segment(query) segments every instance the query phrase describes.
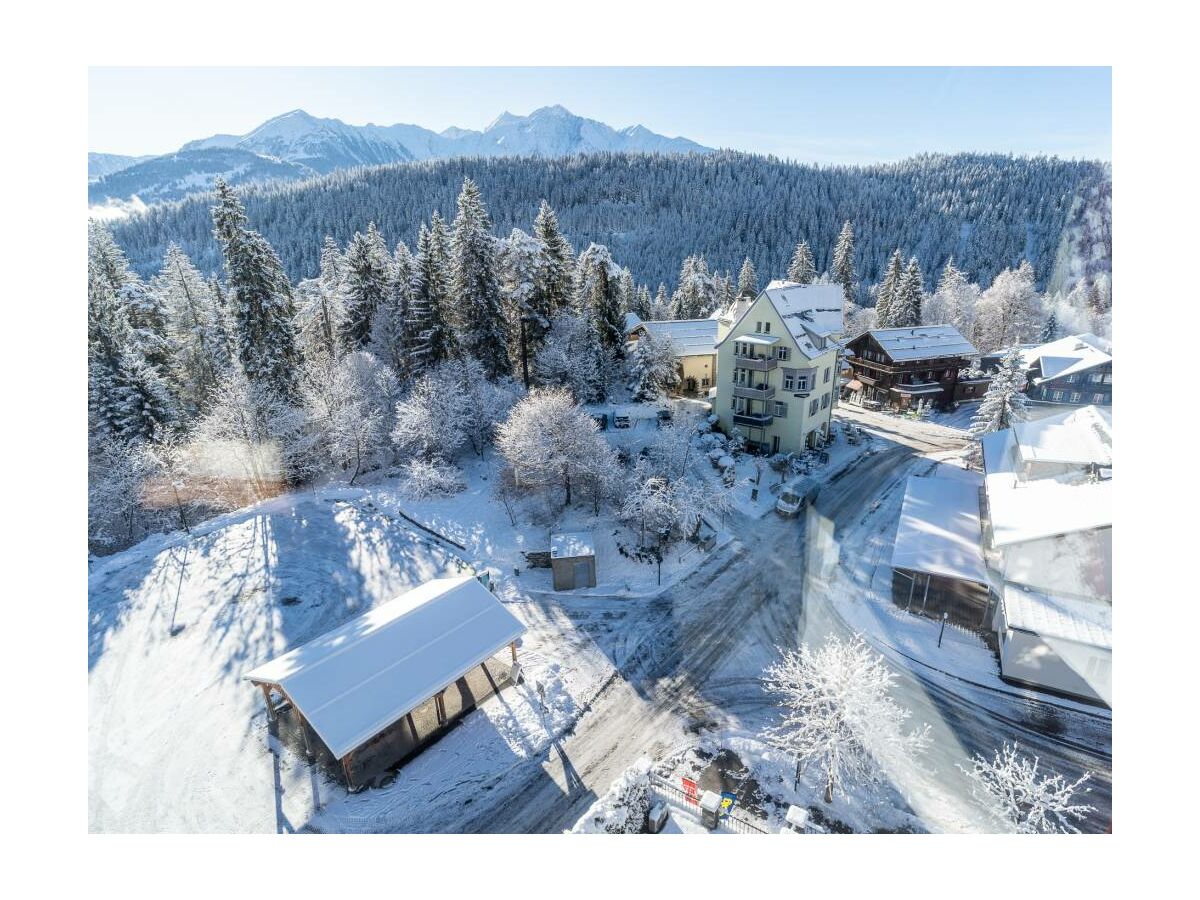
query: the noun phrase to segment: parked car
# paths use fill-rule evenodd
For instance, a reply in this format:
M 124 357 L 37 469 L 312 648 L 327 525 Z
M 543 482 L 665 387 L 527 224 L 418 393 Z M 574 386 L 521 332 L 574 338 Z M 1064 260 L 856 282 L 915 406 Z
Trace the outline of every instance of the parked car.
M 792 517 L 798 514 L 804 504 L 804 500 L 796 493 L 786 488 L 780 495 L 775 506 L 776 512 L 782 516 L 787 517 Z
M 880 401 L 874 400 L 864 400 L 861 405 L 865 409 L 872 411 L 880 411 L 883 405 Z
M 614 414 L 614 428 L 619 429 L 630 428 L 630 417 L 626 414 Z

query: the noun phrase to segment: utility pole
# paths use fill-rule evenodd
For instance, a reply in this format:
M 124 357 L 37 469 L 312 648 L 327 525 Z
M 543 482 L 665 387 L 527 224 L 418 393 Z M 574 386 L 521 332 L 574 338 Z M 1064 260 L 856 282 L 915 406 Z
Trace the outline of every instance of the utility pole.
M 943 612 L 941 627 L 939 633 L 938 643 L 937 645 L 940 649 L 942 642 L 942 637 L 943 637 L 947 619 L 948 619 L 948 612 Z
M 525 389 L 528 391 L 530 387 L 526 330 L 528 319 L 528 314 L 522 314 L 520 318 L 520 352 L 522 367 L 522 376 Z

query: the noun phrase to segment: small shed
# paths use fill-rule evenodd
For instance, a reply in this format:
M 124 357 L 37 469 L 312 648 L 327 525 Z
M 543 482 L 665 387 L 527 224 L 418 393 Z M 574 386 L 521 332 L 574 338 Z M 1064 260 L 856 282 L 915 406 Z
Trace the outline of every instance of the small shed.
M 593 536 L 586 532 L 568 532 L 551 535 L 551 565 L 553 576 L 553 586 L 555 590 L 573 590 L 578 588 L 595 587 L 597 582 L 596 570 L 595 547 Z
M 286 711 L 290 725 L 299 731 L 309 756 L 323 750 L 340 764 L 348 785 L 386 769 L 422 748 L 474 707 L 512 681 L 510 664 L 496 655 L 507 647 L 516 666 L 516 641 L 527 629 L 473 576 L 432 580 L 347 622 L 341 626 L 254 669 L 242 677 L 262 689 L 273 724 Z M 310 729 L 320 744 L 314 748 Z

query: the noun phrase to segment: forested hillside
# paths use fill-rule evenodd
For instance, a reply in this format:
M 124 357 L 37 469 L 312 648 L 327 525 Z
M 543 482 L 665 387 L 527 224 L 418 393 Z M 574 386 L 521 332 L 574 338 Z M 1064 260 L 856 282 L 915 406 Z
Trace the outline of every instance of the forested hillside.
M 556 159 L 455 159 L 362 169 L 280 186 L 247 189 L 244 196 L 248 218 L 278 252 L 291 279 L 311 277 L 318 271 L 323 238 L 331 235 L 340 246 L 373 221 L 388 243 L 415 243 L 419 227 L 434 209 L 449 211 L 466 176 L 477 182 L 492 214 L 496 236 L 529 225 L 544 198 L 555 208 L 566 237 L 577 247 L 603 243 L 640 284 L 675 283 L 683 258 L 702 253 L 712 271 L 735 272 L 747 256 L 761 273 L 783 274 L 798 240 L 810 242 L 818 272 L 829 270 L 836 239 L 845 220 L 854 222 L 859 302 L 868 301 L 867 287 L 880 281 L 893 251 L 920 259 L 927 285 L 950 258 L 974 281 L 987 285 L 1003 270 L 1029 260 L 1040 288 L 1046 287 L 1057 265 L 1060 273 L 1083 269 L 1061 259 L 1067 227 L 1088 196 L 1089 234 L 1107 229 L 1095 220 L 1095 197 L 1106 190 L 1109 174 L 1103 163 L 989 155 L 923 156 L 892 165 L 818 167 L 741 153 L 723 152 L 704 156 L 600 154 Z M 212 236 L 211 195 L 153 208 L 114 227 L 114 236 L 141 275 L 157 272 L 169 243 L 176 241 L 204 273 L 217 273 L 223 261 Z M 1107 270 L 1111 244 L 1088 242 L 1088 272 Z

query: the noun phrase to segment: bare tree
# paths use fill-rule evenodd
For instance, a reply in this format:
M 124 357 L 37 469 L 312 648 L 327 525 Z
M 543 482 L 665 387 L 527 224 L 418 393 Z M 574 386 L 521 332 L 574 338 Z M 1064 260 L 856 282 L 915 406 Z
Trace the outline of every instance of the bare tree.
M 929 745 L 928 725 L 906 732 L 904 725 L 912 713 L 891 700 L 890 691 L 896 676 L 888 669 L 882 657 L 868 648 L 858 636 L 849 642 L 831 637 L 815 652 L 806 644 L 796 651 L 782 651 L 782 659 L 768 667 L 764 674 L 764 688 L 776 695 L 783 714 L 781 721 L 766 732 L 769 741 L 797 756 L 796 784 L 805 765 L 814 764 L 824 784 L 824 800 L 827 804 L 851 782 L 872 783 L 879 780 L 883 766 L 911 760 Z
M 1053 833 L 1080 833 L 1076 823 L 1095 810 L 1092 806 L 1075 802 L 1076 793 L 1087 793 L 1091 790 L 1083 786 L 1090 780 L 1090 772 L 1070 783 L 1060 774 L 1040 773 L 1038 758 L 1021 755 L 1019 746 L 1005 743 L 990 760 L 978 754 L 973 757 L 971 768 L 959 766 L 971 779 L 973 794 L 986 804 L 990 813 L 1009 831 L 1024 834 Z

